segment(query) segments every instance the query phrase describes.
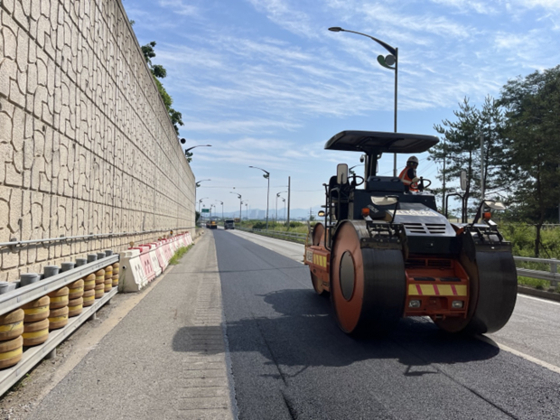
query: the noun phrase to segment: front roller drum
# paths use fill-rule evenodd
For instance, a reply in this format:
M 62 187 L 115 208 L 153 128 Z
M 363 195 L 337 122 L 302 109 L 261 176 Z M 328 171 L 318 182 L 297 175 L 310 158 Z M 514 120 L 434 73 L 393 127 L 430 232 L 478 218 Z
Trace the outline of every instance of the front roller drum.
M 331 299 L 338 324 L 345 333 L 359 336 L 376 335 L 387 333 L 395 327 L 403 313 L 406 290 L 406 281 L 404 260 L 400 249 L 376 248 L 361 248 L 360 238 L 369 236 L 365 224 L 347 221 L 341 224 L 337 230 L 333 244 L 331 258 Z
M 475 249 L 472 239 L 465 237 L 463 242 L 465 247 L 461 256 L 461 262 L 470 279 L 469 311 L 466 319 L 455 319 L 451 318 L 435 321 L 439 328 L 449 332 L 463 332 L 471 334 L 480 334 L 496 332 L 502 328 L 508 321 L 514 309 L 517 295 L 517 272 L 512 254 L 509 248 L 502 250 L 493 250 Z
M 319 223 L 314 225 L 312 232 L 312 246 L 320 246 L 325 247 L 325 230 L 323 224 Z M 323 295 L 327 293 L 324 288 L 322 279 L 317 276 L 310 270 L 311 279 L 313 287 L 316 293 L 320 295 Z

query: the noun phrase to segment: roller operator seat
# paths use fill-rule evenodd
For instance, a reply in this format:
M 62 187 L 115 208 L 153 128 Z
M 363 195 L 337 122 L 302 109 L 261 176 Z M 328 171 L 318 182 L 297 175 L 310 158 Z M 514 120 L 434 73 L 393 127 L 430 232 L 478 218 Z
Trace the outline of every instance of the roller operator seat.
M 369 176 L 367 180 L 366 190 L 372 192 L 405 193 L 405 187 L 401 179 L 397 177 L 375 176 Z

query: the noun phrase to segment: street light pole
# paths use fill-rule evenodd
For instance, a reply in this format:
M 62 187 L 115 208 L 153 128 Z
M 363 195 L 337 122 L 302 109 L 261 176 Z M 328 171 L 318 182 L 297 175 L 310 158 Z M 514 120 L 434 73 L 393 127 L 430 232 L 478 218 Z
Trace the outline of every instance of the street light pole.
M 201 204 L 203 200 L 209 198 L 207 197 L 203 198 L 202 197 L 199 201 L 199 214 L 201 209 Z
M 266 174 L 262 176 L 267 179 L 268 183 L 267 184 L 267 201 L 266 220 L 266 229 L 268 230 L 269 210 L 269 199 L 270 179 L 270 172 L 267 171 L 261 168 L 256 167 L 252 166 L 249 166 L 249 168 L 253 168 L 258 169 L 264 172 Z
M 222 207 L 222 220 L 224 220 L 224 216 L 223 203 L 224 205 L 223 201 L 217 200 L 214 201 L 221 203 Z
M 380 55 L 377 58 L 378 63 L 382 66 L 395 72 L 394 97 L 394 132 L 397 133 L 397 120 L 398 80 L 398 48 L 395 48 L 384 42 L 372 36 L 363 33 L 345 29 L 338 27 L 330 27 L 328 31 L 337 32 L 348 32 L 364 36 L 369 38 L 376 42 L 385 48 L 390 54 L 386 56 Z M 397 177 L 397 156 L 395 152 L 394 157 L 394 163 L 393 176 Z
M 206 179 L 198 181 L 195 184 L 196 188 L 200 187 L 200 183 L 203 182 L 207 181 L 211 181 L 211 179 Z
M 213 145 L 207 144 L 205 145 L 196 145 L 186 149 L 184 152 L 187 160 L 190 163 L 192 159 L 193 153 L 192 153 L 189 151 L 197 147 L 210 147 Z M 184 138 L 180 140 L 182 144 L 183 144 L 187 141 Z
M 238 197 L 240 201 L 240 223 L 242 219 L 242 195 L 238 193 L 233 192 L 229 192 L 237 195 L 238 195 Z
M 282 193 L 286 193 L 288 191 L 281 191 L 283 192 L 278 192 L 276 195 L 276 222 L 278 222 L 278 199 Z

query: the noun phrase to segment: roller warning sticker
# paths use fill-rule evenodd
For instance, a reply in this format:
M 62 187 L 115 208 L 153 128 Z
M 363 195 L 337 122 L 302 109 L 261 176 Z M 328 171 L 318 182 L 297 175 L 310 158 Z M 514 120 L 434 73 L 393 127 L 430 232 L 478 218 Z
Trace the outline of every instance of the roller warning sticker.
M 326 269 L 327 267 L 327 257 L 325 256 L 320 255 L 316 254 L 313 254 L 313 259 L 312 263 L 316 265 L 320 266 Z
M 467 296 L 467 285 L 449 285 L 417 284 L 410 284 L 408 291 L 409 296 Z

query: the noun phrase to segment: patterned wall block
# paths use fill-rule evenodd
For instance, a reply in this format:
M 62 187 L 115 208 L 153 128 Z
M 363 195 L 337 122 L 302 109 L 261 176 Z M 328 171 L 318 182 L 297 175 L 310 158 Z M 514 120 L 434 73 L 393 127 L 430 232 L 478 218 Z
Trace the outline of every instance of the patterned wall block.
M 1 279 L 16 279 L 20 272 L 41 271 L 43 265 L 56 263 L 63 258 L 111 247 L 126 247 L 130 241 L 155 240 L 172 229 L 194 225 L 195 191 L 193 174 L 184 158 L 175 133 L 122 6 L 120 0 L 63 1 L 55 0 L 4 0 L 0 34 L 2 53 L 0 60 L 0 227 L 0 241 L 37 239 L 98 233 L 140 232 L 144 230 L 162 229 L 167 232 L 109 238 L 27 248 L 16 253 L 0 249 Z

